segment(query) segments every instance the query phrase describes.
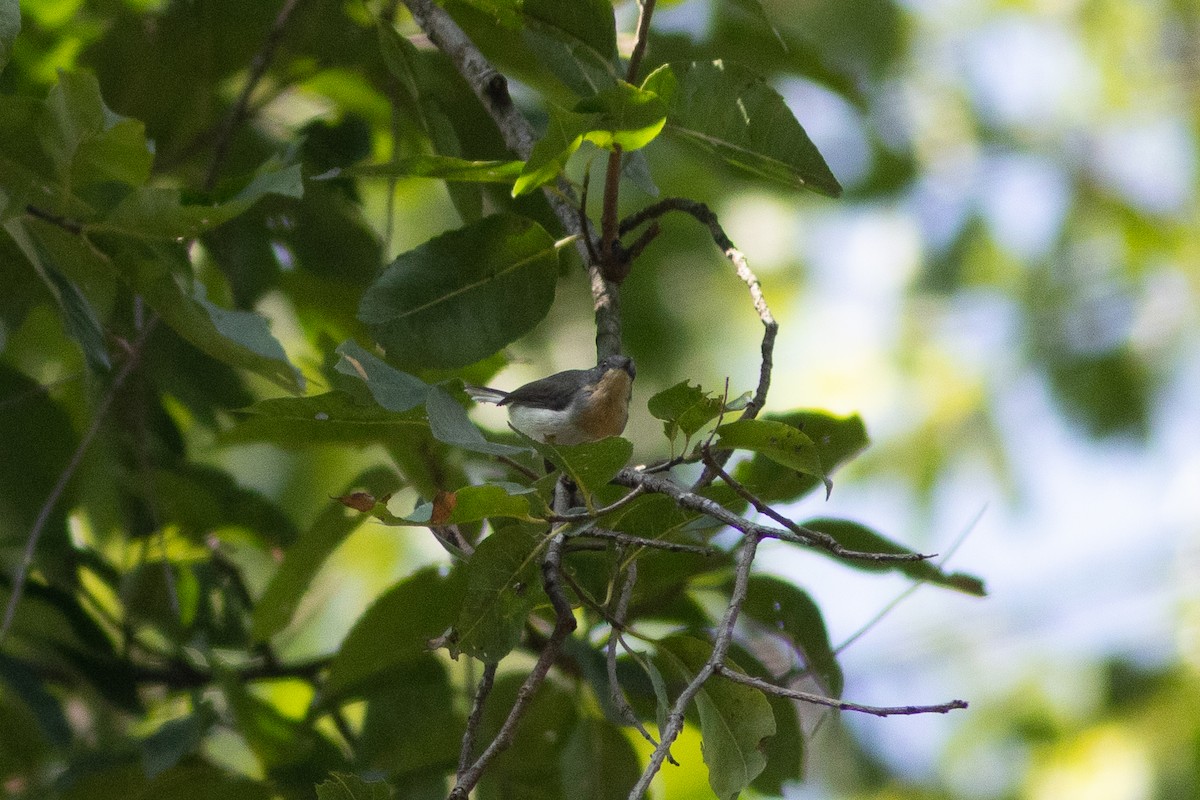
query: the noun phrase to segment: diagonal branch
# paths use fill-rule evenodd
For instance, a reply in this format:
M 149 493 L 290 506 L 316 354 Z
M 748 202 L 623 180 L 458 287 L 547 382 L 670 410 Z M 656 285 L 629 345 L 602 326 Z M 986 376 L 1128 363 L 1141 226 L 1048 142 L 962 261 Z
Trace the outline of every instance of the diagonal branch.
M 527 160 L 537 139 L 535 130 L 513 103 L 505 77 L 495 69 L 447 12 L 431 0 L 404 0 L 415 21 L 435 46 L 447 56 L 470 87 L 498 128 L 507 147 L 520 158 Z M 574 190 L 564 177 L 554 188 L 546 187 L 544 193 L 565 231 L 571 235 L 579 235 L 575 245 L 588 270 L 597 330 L 596 336 L 598 359 L 621 352 L 621 335 L 618 287 L 603 274 L 599 263 L 589 257 L 586 241 L 594 239 L 593 232 L 584 229 L 586 220 L 581 220 Z
M 624 219 L 619 227 L 622 236 L 646 223 L 655 221 L 672 210 L 690 215 L 707 228 L 714 242 L 735 268 L 736 274 L 747 286 L 754 308 L 764 327 L 761 349 L 761 361 L 759 379 L 754 395 L 743 411 L 741 419 L 754 419 L 765 406 L 773 368 L 773 350 L 779 327 L 765 299 L 759 280 L 751 269 L 745 256 L 731 241 L 720 225 L 716 214 L 703 203 L 679 197 L 670 197 L 646 207 Z M 711 483 L 715 475 L 711 468 L 706 468 L 692 488 L 698 490 Z M 731 455 L 731 451 L 721 451 L 717 456 L 717 463 L 722 467 Z
M 496 662 L 484 664 L 484 670 L 477 688 L 462 740 L 460 754 L 456 776 L 459 781 L 471 764 L 477 732 L 482 720 L 484 707 L 493 685 L 497 666 Z

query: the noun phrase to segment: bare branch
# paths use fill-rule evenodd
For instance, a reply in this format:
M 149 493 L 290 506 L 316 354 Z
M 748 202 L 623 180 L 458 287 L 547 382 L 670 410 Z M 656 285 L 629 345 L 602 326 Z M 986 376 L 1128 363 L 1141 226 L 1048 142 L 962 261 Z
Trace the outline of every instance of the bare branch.
M 646 492 L 643 487 L 634 487 L 633 490 L 607 506 L 590 511 L 586 511 L 564 514 L 550 514 L 545 517 L 546 522 L 559 523 L 568 523 L 585 521 L 595 519 L 619 509 Z
M 648 491 L 669 496 L 681 507 L 699 512 L 746 535 L 755 535 L 761 538 L 772 538 L 808 546 L 818 547 L 842 558 L 878 562 L 907 562 L 927 560 L 933 556 L 916 553 L 881 553 L 858 551 L 845 548 L 826 534 L 798 525 L 791 529 L 782 529 L 756 524 L 731 511 L 715 501 L 695 493 L 665 477 L 627 468 L 622 470 L 613 478 L 613 482 L 630 488 L 641 485 Z
M 590 529 L 571 538 L 588 537 L 613 541 L 620 546 L 633 546 L 664 550 L 670 552 L 684 552 L 707 556 L 714 556 L 717 551 L 710 547 L 685 544 L 656 539 L 652 539 L 635 536 L 616 531 L 601 529 Z
M 459 760 L 456 775 L 457 780 L 461 780 L 471 762 L 479 726 L 482 720 L 484 707 L 493 685 L 497 667 L 497 663 L 486 663 L 479 683 L 476 690 L 471 711 L 468 718 L 462 740 Z
M 846 711 L 853 711 L 881 717 L 938 713 L 944 714 L 954 710 L 965 709 L 969 704 L 961 699 L 933 705 L 912 705 L 885 707 L 866 705 L 839 700 L 821 695 L 781 687 L 764 680 L 750 676 L 732 669 L 722 664 L 716 671 L 723 676 L 733 681 L 755 688 L 772 695 Z
M 640 9 L 636 39 L 627 67 L 626 82 L 632 84 L 636 82 L 640 65 L 648 43 L 650 22 L 654 11 L 656 0 L 640 0 Z
M 213 155 L 203 184 L 206 191 L 211 191 L 216 183 L 217 177 L 227 155 L 234 133 L 245 117 L 250 101 L 251 95 L 265 74 L 282 40 L 284 30 L 292 14 L 302 0 L 285 0 L 271 27 L 263 44 L 251 63 L 246 83 L 234 105 L 226 116 L 218 132 Z
M 132 346 L 127 358 L 95 410 L 92 420 L 39 512 L 27 538 L 21 561 L 12 579 L 12 587 L 0 626 L 0 644 L 4 641 L 10 629 L 19 605 L 40 538 L 53 512 L 101 427 L 108 412 L 121 388 L 139 364 L 143 350 L 157 324 L 158 316 L 151 316 L 146 322 Z

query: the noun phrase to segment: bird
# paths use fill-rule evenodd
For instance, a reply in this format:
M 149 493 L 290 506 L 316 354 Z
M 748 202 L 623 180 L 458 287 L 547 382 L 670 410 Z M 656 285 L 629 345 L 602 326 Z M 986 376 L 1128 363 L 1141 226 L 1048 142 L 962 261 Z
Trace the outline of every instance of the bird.
M 515 429 L 544 443 L 559 445 L 571 445 L 597 441 L 606 437 L 620 435 L 626 426 L 636 369 L 632 359 L 621 354 L 604 357 L 594 368 L 565 370 L 531 382 L 509 392 L 489 387 L 467 385 L 463 388 L 473 400 L 507 407 L 510 421 Z

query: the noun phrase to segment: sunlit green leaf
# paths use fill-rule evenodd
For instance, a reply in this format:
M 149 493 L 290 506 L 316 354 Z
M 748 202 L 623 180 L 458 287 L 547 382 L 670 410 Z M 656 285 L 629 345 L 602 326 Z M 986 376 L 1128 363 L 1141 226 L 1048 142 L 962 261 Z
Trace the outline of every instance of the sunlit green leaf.
M 512 183 L 521 173 L 523 161 L 472 161 L 448 156 L 424 155 L 389 163 L 361 165 L 341 170 L 339 174 L 361 178 L 422 177 L 453 181 L 502 183 Z
M 815 444 L 810 437 L 798 429 L 784 423 L 768 420 L 750 419 L 724 424 L 717 429 L 719 447 L 749 450 L 763 455 L 793 470 L 823 479 L 828 492 L 832 487 L 831 481 L 827 478 Z
M 561 471 L 574 482 L 577 487 L 588 495 L 595 493 L 598 489 L 608 483 L 617 472 L 628 464 L 633 452 L 632 442 L 620 437 L 608 437 L 602 440 L 574 445 L 558 445 L 540 442 L 517 431 L 518 437 Z
M 838 417 L 819 411 L 803 411 L 779 415 L 767 415 L 764 419 L 789 425 L 805 434 L 813 443 L 821 466 L 827 475 L 867 447 L 869 441 L 862 419 L 857 415 Z M 739 463 L 735 472 L 736 479 L 764 501 L 770 503 L 795 500 L 823 484 L 820 477 L 796 471 L 760 453 L 750 460 Z
M 698 386 L 693 387 L 685 380 L 653 396 L 648 402 L 648 410 L 656 418 L 664 421 L 664 433 L 673 443 L 680 432 L 688 440 L 705 425 L 720 415 L 722 406 L 721 398 L 712 397 L 710 392 L 705 392 Z
M 391 356 L 405 363 L 437 367 L 463 366 L 482 359 L 531 330 L 546 315 L 554 296 L 559 261 L 553 238 L 537 223 L 514 215 L 498 214 L 432 239 L 397 258 L 363 296 L 358 314 Z

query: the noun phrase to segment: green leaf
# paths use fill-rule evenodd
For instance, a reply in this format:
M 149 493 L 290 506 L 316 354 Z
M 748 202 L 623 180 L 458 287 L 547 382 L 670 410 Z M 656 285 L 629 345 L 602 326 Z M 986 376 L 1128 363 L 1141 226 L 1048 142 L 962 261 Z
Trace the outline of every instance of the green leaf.
M 608 437 L 602 440 L 574 445 L 557 445 L 540 442 L 516 430 L 518 437 L 566 475 L 589 497 L 609 482 L 616 473 L 626 466 L 632 456 L 633 446 L 631 442 L 621 437 Z
M 974 596 L 987 596 L 984 582 L 978 577 L 961 572 L 947 573 L 930 560 L 881 562 L 847 559 L 838 559 L 841 563 L 859 570 L 876 572 L 893 571 L 899 572 L 912 579 L 956 590 Z M 806 527 L 820 531 L 832 537 L 845 548 L 862 552 L 897 554 L 911 554 L 913 551 L 885 537 L 866 526 L 848 520 L 825 518 L 818 518 L 802 523 Z
M 187 760 L 165 771 L 153 778 L 140 792 L 132 796 L 131 800 L 228 800 L 233 797 L 242 800 L 269 800 L 276 795 L 268 785 L 226 772 L 215 766 L 199 760 Z M 93 794 L 92 797 L 119 797 L 123 794 L 107 794 Z
M 761 750 L 765 739 L 775 734 L 776 726 L 771 707 L 761 691 L 715 675 L 706 682 L 695 698 L 700 718 L 703 758 L 708 767 L 710 787 L 721 800 L 733 800 L 763 771 L 767 762 Z M 657 645 L 660 663 L 669 663 L 672 672 L 685 681 L 690 680 L 703 666 L 712 653 L 712 646 L 705 641 L 684 636 L 672 636 Z M 736 669 L 736 665 L 727 660 L 727 665 Z
M 475 161 L 440 155 L 423 155 L 394 162 L 356 166 L 339 171 L 338 175 L 360 178 L 398 178 L 419 177 L 455 181 L 497 183 L 512 183 L 520 174 L 524 165 L 519 161 Z
M 402 432 L 425 429 L 428 425 L 418 412 L 395 413 L 374 404 L 359 403 L 348 392 L 334 391 L 325 394 L 297 398 L 287 397 L 264 400 L 236 412 L 244 417 L 233 427 L 221 432 L 218 439 L 223 445 L 266 440 L 282 447 L 294 448 L 323 443 L 337 443 L 365 446 L 393 438 Z
M 551 74 L 577 94 L 586 96 L 611 86 L 619 79 L 619 64 L 617 58 L 615 16 L 610 0 L 573 0 L 569 3 L 558 0 L 527 0 L 520 6 L 523 17 L 523 40 Z
M 446 632 L 456 620 L 466 589 L 466 573 L 458 568 L 447 575 L 432 567 L 418 571 L 384 593 L 359 617 L 341 645 L 330 666 L 327 689 L 335 697 L 362 692 L 383 672 L 428 653 L 430 640 Z
M 639 778 L 641 771 L 637 754 L 622 729 L 603 719 L 585 718 L 577 724 L 559 757 L 563 794 L 572 800 L 624 800 Z
M 75 283 L 60 271 L 53 255 L 37 236 L 18 220 L 14 219 L 5 223 L 4 227 L 39 275 L 60 307 L 66 333 L 79 344 L 89 368 L 95 372 L 105 372 L 111 367 L 103 331 L 98 317 L 91 303 Z
M 0 0 L 0 73 L 9 61 L 13 44 L 21 29 L 21 21 L 19 0 Z
M 794 187 L 803 187 L 835 198 L 842 189 L 822 157 L 781 96 L 758 76 L 735 64 L 716 61 L 664 65 L 647 77 L 641 88 L 655 92 L 668 107 L 667 132 L 713 152 L 727 163 L 749 173 Z
M 478 361 L 530 331 L 546 315 L 553 300 L 559 261 L 553 238 L 536 222 L 510 214 L 498 214 L 435 238 L 397 258 L 365 292 L 359 310 L 359 318 L 369 326 L 380 343 L 396 359 L 423 366 L 458 367 Z
M 465 524 L 491 518 L 511 518 L 532 521 L 529 496 L 534 490 L 523 487 L 512 487 L 522 490 L 517 493 L 510 492 L 508 488 L 492 484 L 485 484 L 464 487 L 454 492 L 443 493 L 437 501 L 422 503 L 413 512 L 402 519 L 408 524 L 431 525 Z
M 841 668 L 836 659 L 820 609 L 807 593 L 787 581 L 772 576 L 752 575 L 749 580 L 747 596 L 743 606 L 743 614 L 764 626 L 771 633 L 788 641 L 807 666 L 819 677 L 829 693 L 834 697 L 841 697 L 844 679 Z
M 452 656 L 465 653 L 488 663 L 498 662 L 519 643 L 528 616 L 537 599 L 544 596 L 540 586 L 539 555 L 547 539 L 540 531 L 521 525 L 512 525 L 499 529 L 479 543 L 467 566 L 467 589 L 456 626 L 457 638 L 450 647 Z
M 461 696 L 457 687 L 450 682 L 444 660 L 432 655 L 426 655 L 421 658 L 398 664 L 378 677 L 376 683 L 366 690 L 367 706 L 355 751 L 357 760 L 363 765 L 396 777 L 398 785 L 405 786 L 409 783 L 403 776 L 434 772 L 441 775 L 454 768 L 465 722 L 459 703 Z
M 508 456 L 519 455 L 528 451 L 524 448 L 488 441 L 467 415 L 466 410 L 450 394 L 440 387 L 434 387 L 428 392 L 426 403 L 429 425 L 434 437 L 443 443 L 473 451 L 491 455 Z
M 569 112 L 552 107 L 546 134 L 536 144 L 513 189 L 513 197 L 525 194 L 557 178 L 569 159 L 586 140 L 608 150 L 619 148 L 625 151 L 634 151 L 645 146 L 658 135 L 666 121 L 666 107 L 656 95 L 625 83 L 620 84 L 582 100 Z
M 317 800 L 389 800 L 393 795 L 393 789 L 384 781 L 366 781 L 356 775 L 337 772 L 333 772 L 328 779 L 316 786 L 316 792 Z
M 341 502 L 334 500 L 327 504 L 310 527 L 301 534 L 295 543 L 286 550 L 283 561 L 254 607 L 250 632 L 256 641 L 267 641 L 290 624 L 298 606 L 323 564 L 350 534 L 362 524 L 362 516 L 350 514 Z M 378 498 L 396 490 L 399 483 L 391 471 L 383 468 L 375 468 L 367 471 L 353 480 L 343 491 L 343 495 L 356 491 L 366 491 Z
M 195 752 L 199 747 L 209 730 L 219 718 L 209 702 L 203 701 L 191 714 L 166 722 L 140 743 L 143 765 L 148 777 L 153 778 L 179 764 L 181 760 Z
M 493 760 L 480 783 L 479 794 L 481 799 L 520 798 L 531 800 L 575 800 L 562 791 L 561 761 L 562 755 L 578 722 L 579 696 L 560 682 L 549 680 L 542 682 L 515 732 L 511 747 Z M 496 735 L 517 698 L 524 675 L 510 673 L 498 676 L 486 707 L 479 733 L 479 741 L 491 741 Z
M 749 450 L 763 455 L 795 471 L 820 478 L 825 484 L 828 496 L 833 484 L 826 475 L 815 444 L 809 436 L 797 429 L 781 422 L 756 419 L 743 419 L 720 426 L 717 431 L 719 437 L 717 447 Z
M 780 415 L 768 415 L 765 419 L 786 424 L 802 432 L 812 440 L 822 467 L 827 475 L 867 447 L 869 440 L 861 418 L 857 415 L 838 417 L 819 411 L 803 411 Z M 736 479 L 764 501 L 770 503 L 795 500 L 823 483 L 819 477 L 794 471 L 763 455 L 757 453 L 753 459 L 739 463 L 735 472 Z
M 196 283 L 194 295 L 187 295 L 175 281 L 174 268 L 191 273 L 182 248 L 158 242 L 143 242 L 111 234 L 98 234 L 93 238 L 110 254 L 112 268 L 161 316 L 164 321 L 184 338 L 219 361 L 256 372 L 290 392 L 302 391 L 304 378 L 288 359 L 281 345 L 271 334 L 267 320 L 254 312 L 225 309 L 210 302 L 204 297 L 202 284 Z
M 336 365 L 337 372 L 357 377 L 366 384 L 376 402 L 386 410 L 398 413 L 408 411 L 424 403 L 431 387 L 412 375 L 394 368 L 350 339 L 336 349 L 341 358 Z
M 213 205 L 183 205 L 179 189 L 164 187 L 140 187 L 129 193 L 103 221 L 84 226 L 88 232 L 109 232 L 142 238 L 168 240 L 193 239 L 241 215 L 263 197 L 270 194 L 294 198 L 303 197 L 303 187 L 300 165 L 260 172 L 234 199 Z
M 143 185 L 149 177 L 153 156 L 146 140 L 144 126 L 141 122 L 117 115 L 103 103 L 96 77 L 88 73 L 72 73 L 60 72 L 58 83 L 51 89 L 47 101 L 49 124 L 40 132 L 43 146 L 55 164 L 60 181 L 69 190 L 109 181 L 135 186 Z
M 672 443 L 682 431 L 686 441 L 709 422 L 721 414 L 722 401 L 705 392 L 698 386 L 693 387 L 685 380 L 651 397 L 648 403 L 648 410 L 656 418 L 664 421 L 664 433 Z

